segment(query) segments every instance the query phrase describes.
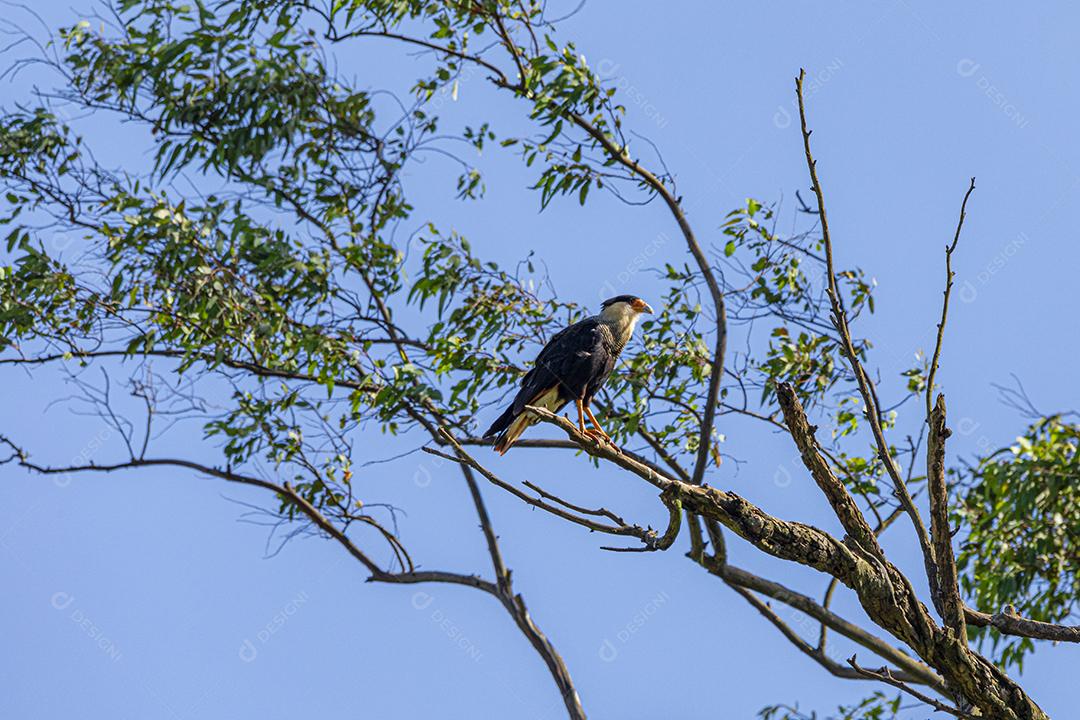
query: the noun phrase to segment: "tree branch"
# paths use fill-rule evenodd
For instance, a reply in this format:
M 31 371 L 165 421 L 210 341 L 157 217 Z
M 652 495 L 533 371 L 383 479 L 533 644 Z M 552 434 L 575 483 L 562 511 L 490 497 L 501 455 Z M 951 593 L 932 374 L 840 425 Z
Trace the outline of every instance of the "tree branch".
M 581 115 L 571 112 L 569 118 L 601 145 L 611 158 L 621 164 L 639 177 L 661 197 L 676 221 L 699 270 L 706 282 L 716 315 L 716 336 L 705 406 L 699 436 L 699 443 L 692 479 L 693 484 L 702 484 L 708 462 L 725 360 L 727 336 L 726 306 L 723 292 L 687 218 L 679 200 L 657 176 L 629 157 L 628 153 Z
M 935 606 L 940 606 L 939 594 L 933 549 L 929 541 L 925 526 L 895 462 L 892 457 L 885 439 L 875 390 L 859 359 L 853 343 L 842 295 L 838 289 L 833 254 L 833 246 L 828 224 L 823 192 L 817 172 L 810 144 L 811 132 L 808 128 L 803 89 L 805 70 L 801 70 L 796 80 L 796 87 L 805 158 L 818 206 L 826 258 L 828 281 L 828 293 L 832 309 L 832 319 L 841 339 L 843 354 L 847 357 L 865 405 L 865 414 L 877 447 L 879 458 L 893 482 L 894 490 L 901 504 L 911 518 L 923 555 L 926 574 Z
M 971 718 L 975 717 L 956 708 L 940 702 L 912 688 L 898 678 L 894 676 L 888 668 L 883 667 L 877 671 L 873 671 L 862 668 L 856 661 L 856 656 L 852 655 L 847 661 L 858 675 L 870 679 L 875 679 L 897 688 L 909 694 L 938 711 L 945 712 L 961 718 Z
M 952 243 L 946 247 L 946 284 L 943 294 L 941 319 L 937 327 L 937 334 L 935 348 L 929 368 L 925 394 L 926 416 L 928 423 L 932 413 L 932 405 L 931 401 L 934 388 L 934 383 L 940 360 L 951 292 L 955 274 L 952 269 L 951 258 L 958 244 L 966 214 L 966 207 L 968 200 L 975 188 L 975 179 L 973 176 L 962 201 L 959 218 Z
M 786 383 L 777 385 L 777 395 L 788 429 L 798 448 L 804 464 L 827 499 L 845 531 L 866 549 L 884 559 L 884 553 L 878 542 L 875 534 L 844 485 L 833 473 L 831 467 L 822 455 L 815 434 L 816 428 L 809 424 L 803 407 L 791 385 Z
M 951 433 L 946 426 L 946 413 L 944 396 L 939 394 L 935 405 L 928 419 L 929 429 L 927 448 L 927 472 L 930 508 L 931 534 L 935 554 L 938 586 L 941 598 L 941 613 L 944 624 L 953 630 L 961 642 L 966 644 L 967 637 L 963 607 L 958 584 L 958 573 L 952 546 L 952 536 L 949 520 L 949 507 L 947 486 L 945 476 L 945 442 Z
M 522 632 L 545 661 L 560 691 L 570 717 L 576 720 L 585 720 L 585 714 L 565 664 L 550 642 L 532 620 L 522 597 L 509 592 L 509 573 L 503 566 L 496 550 L 492 557 L 495 568 L 502 568 L 499 584 L 492 583 L 476 576 L 442 571 L 412 571 L 396 573 L 383 570 L 344 533 L 288 483 L 280 484 L 182 459 L 166 458 L 137 459 L 109 465 L 84 465 L 59 468 L 46 467 L 30 462 L 23 451 L 6 437 L 0 436 L 0 441 L 14 450 L 14 456 L 3 461 L 16 460 L 18 465 L 43 475 L 63 474 L 77 472 L 111 472 L 145 467 L 164 466 L 181 467 L 224 480 L 271 490 L 294 506 L 324 533 L 336 541 L 371 573 L 367 581 L 400 584 L 435 582 L 461 585 L 479 589 L 499 599 Z M 490 520 L 485 526 L 485 536 L 490 530 Z M 481 499 L 478 511 L 483 507 Z
M 1080 626 L 1067 626 L 1028 619 L 1015 614 L 1004 613 L 989 614 L 965 607 L 964 612 L 967 623 L 979 627 L 992 627 L 1004 634 L 1060 642 L 1080 643 Z
M 583 449 L 576 443 L 568 440 L 541 438 L 520 438 L 514 442 L 514 448 L 553 449 L 569 449 L 579 451 Z M 658 474 L 664 474 L 666 470 L 651 460 L 639 454 L 621 447 L 620 452 L 641 464 L 650 467 Z M 494 445 L 495 440 L 491 438 L 462 437 L 457 439 L 462 446 L 485 446 L 490 447 Z M 438 442 L 442 445 L 449 444 L 440 436 Z
M 428 453 L 474 469 L 495 486 L 510 493 L 527 504 L 550 513 L 560 518 L 594 531 L 609 534 L 636 537 L 648 546 L 654 546 L 656 542 L 656 532 L 635 525 L 603 523 L 588 517 L 583 517 L 564 508 L 573 506 L 561 500 L 555 500 L 555 504 L 547 502 L 541 498 L 533 497 L 514 486 L 504 481 L 477 461 L 452 440 L 450 444 L 455 445 L 456 455 L 452 455 L 430 448 L 422 448 Z M 614 518 L 619 517 L 604 508 L 587 514 Z M 547 492 L 542 494 L 551 497 Z
M 67 353 L 60 353 L 30 357 L 0 358 L 0 365 L 35 365 L 63 361 L 113 357 L 123 359 L 141 357 L 158 357 L 184 360 L 189 358 L 198 360 L 208 365 L 219 365 L 247 372 L 259 377 L 270 377 L 322 384 L 326 381 L 315 376 L 297 371 L 270 367 L 246 361 L 229 358 L 220 358 L 204 353 L 193 353 L 176 350 L 154 349 L 156 350 L 143 350 L 133 353 L 123 350 L 102 350 Z M 349 389 L 378 392 L 379 386 L 365 380 L 358 382 L 345 379 L 335 379 L 335 385 Z
M 531 619 L 522 596 L 513 592 L 511 573 L 505 566 L 494 530 L 471 466 L 465 463 L 458 463 L 469 487 L 487 544 L 498 586 L 498 596 L 522 632 L 545 662 L 560 692 L 570 718 L 577 720 L 585 720 L 585 713 L 567 666 L 559 653 Z M 448 431 L 442 429 L 444 436 L 453 441 Z M 465 453 L 459 446 L 455 446 L 461 455 Z
M 767 603 L 763 602 L 751 592 L 739 586 L 733 586 L 735 592 L 746 600 L 763 616 L 771 623 L 798 649 L 835 676 L 846 679 L 872 679 L 869 677 L 842 665 L 831 659 L 822 649 L 813 647 L 807 642 L 782 619 L 772 609 Z
M 802 612 L 845 637 L 898 666 L 905 681 L 926 685 L 943 694 L 947 691 L 942 679 L 929 667 L 894 647 L 887 642 L 824 607 L 808 596 L 745 570 L 725 563 L 718 567 L 714 564 L 705 567 L 708 571 L 731 585 L 760 593 Z

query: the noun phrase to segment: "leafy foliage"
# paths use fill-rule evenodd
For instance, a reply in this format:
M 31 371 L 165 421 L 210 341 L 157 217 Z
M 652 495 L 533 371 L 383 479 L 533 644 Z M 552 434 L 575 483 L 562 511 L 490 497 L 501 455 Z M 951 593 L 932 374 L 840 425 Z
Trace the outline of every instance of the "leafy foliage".
M 1075 617 L 1080 604 L 1080 484 L 1080 427 L 1054 415 L 1036 422 L 1014 444 L 983 459 L 971 470 L 963 500 L 956 508 L 956 516 L 967 530 L 958 558 L 963 586 L 976 608 L 985 612 L 1017 612 L 1031 619 L 1057 624 Z M 976 629 L 976 636 L 996 649 L 1001 664 L 1022 666 L 1024 656 L 1035 649 L 1031 639 L 1001 636 L 995 629 Z

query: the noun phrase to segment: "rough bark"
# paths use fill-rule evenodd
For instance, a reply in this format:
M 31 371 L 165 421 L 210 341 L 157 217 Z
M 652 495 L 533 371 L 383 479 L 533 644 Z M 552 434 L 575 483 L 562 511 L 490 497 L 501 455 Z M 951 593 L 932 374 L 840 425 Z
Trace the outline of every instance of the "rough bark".
M 927 452 L 927 473 L 930 501 L 931 539 L 933 543 L 941 602 L 942 619 L 946 627 L 952 630 L 960 641 L 966 643 L 966 627 L 962 601 L 959 591 L 957 569 L 952 546 L 952 537 L 948 518 L 949 508 L 947 486 L 945 476 L 945 440 L 951 434 L 946 425 L 944 396 L 939 394 L 928 419 L 929 429 Z

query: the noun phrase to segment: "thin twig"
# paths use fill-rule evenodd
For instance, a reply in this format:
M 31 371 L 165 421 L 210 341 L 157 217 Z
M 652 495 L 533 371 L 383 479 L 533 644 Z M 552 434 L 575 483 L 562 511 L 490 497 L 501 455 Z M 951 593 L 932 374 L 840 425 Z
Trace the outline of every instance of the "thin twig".
M 897 679 L 887 667 L 883 667 L 876 671 L 865 669 L 858 665 L 855 654 L 846 662 L 861 676 L 871 679 L 875 679 L 895 687 L 929 705 L 938 711 L 945 712 L 960 718 L 972 718 L 976 717 L 959 709 L 941 702 L 911 687 L 905 683 Z
M 943 295 L 941 319 L 937 327 L 937 334 L 935 348 L 928 372 L 927 385 L 925 391 L 926 417 L 928 422 L 932 412 L 932 396 L 934 389 L 934 383 L 940 360 L 951 292 L 955 275 L 952 269 L 951 259 L 958 244 L 966 214 L 966 207 L 968 200 L 975 188 L 975 178 L 972 177 L 968 188 L 963 198 L 957 225 L 952 243 L 946 247 L 946 284 Z

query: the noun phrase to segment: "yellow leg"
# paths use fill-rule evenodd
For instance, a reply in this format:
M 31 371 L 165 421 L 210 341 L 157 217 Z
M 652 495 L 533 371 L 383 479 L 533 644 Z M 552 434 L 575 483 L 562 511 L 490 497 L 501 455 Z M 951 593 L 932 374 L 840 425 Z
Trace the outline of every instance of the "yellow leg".
M 578 421 L 579 431 L 583 434 L 587 434 L 584 422 L 584 412 L 583 403 L 582 399 L 579 398 L 575 401 L 578 413 Z
M 605 440 L 609 441 L 611 440 L 610 436 L 606 433 L 600 425 L 589 407 L 585 405 L 584 409 L 587 416 L 591 423 Z

